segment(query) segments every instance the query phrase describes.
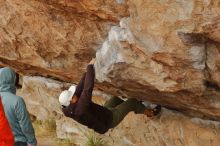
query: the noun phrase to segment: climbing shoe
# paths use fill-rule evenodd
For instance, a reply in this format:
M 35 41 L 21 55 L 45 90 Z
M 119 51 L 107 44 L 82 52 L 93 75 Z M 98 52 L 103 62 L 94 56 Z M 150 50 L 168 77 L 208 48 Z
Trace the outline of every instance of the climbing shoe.
M 148 117 L 153 117 L 159 115 L 161 111 L 161 106 L 159 105 L 158 104 L 155 108 L 151 109 L 146 109 L 144 110 L 144 114 Z

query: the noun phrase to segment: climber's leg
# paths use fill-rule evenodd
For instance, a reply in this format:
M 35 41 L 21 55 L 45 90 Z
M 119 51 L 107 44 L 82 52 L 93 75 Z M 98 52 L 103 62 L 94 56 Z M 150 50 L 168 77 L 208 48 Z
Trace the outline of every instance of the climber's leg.
M 119 105 L 114 108 L 115 109 L 110 109 L 113 113 L 113 117 L 112 128 L 118 125 L 130 111 L 135 111 L 137 113 L 144 113 L 145 109 L 145 106 L 141 103 L 142 102 L 135 99 L 136 98 L 131 98 L 126 101 L 125 101 Z
M 111 108 L 113 108 L 119 105 L 124 102 L 123 100 L 116 96 L 112 96 L 114 97 L 111 97 L 111 99 L 107 101 L 104 105 L 104 107 Z

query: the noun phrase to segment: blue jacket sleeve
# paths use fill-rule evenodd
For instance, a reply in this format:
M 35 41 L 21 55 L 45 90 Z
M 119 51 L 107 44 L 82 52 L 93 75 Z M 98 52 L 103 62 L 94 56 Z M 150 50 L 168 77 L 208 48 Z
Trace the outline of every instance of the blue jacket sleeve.
M 26 107 L 24 100 L 21 98 L 20 99 L 17 103 L 15 109 L 16 107 L 15 114 L 16 115 L 18 120 L 23 133 L 24 133 L 25 136 L 27 140 L 28 144 L 32 144 L 30 145 L 35 146 L 37 145 L 37 141 L 35 137 L 35 134 L 31 121 L 27 110 Z

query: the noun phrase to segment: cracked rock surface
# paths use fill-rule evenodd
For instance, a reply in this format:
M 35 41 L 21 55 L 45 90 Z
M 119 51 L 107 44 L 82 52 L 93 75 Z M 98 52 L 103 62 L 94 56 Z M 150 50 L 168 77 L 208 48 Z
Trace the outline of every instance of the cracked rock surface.
M 10 66 L 22 74 L 36 75 L 40 75 L 74 83 L 78 82 L 87 64 L 92 57 L 97 57 L 96 68 L 97 88 L 111 94 L 137 98 L 141 100 L 147 100 L 170 108 L 179 110 L 191 115 L 220 121 L 220 12 L 219 0 L 162 1 L 148 0 L 96 0 L 92 1 L 86 0 L 79 1 L 65 0 L 0 0 L 0 66 Z
M 57 99 L 61 91 L 69 87 L 71 85 L 42 77 L 33 77 L 23 76 L 23 86 L 21 90 L 18 90 L 18 95 L 24 97 L 29 112 L 37 118 L 35 119 L 40 123 L 36 128 L 36 121 L 34 123 L 37 139 L 40 146 L 70 146 L 70 144 L 58 143 L 58 139 L 65 139 L 73 141 L 76 146 L 85 146 L 88 139 L 86 136 L 91 135 L 97 138 L 102 138 L 102 140 L 106 142 L 106 146 L 147 146 L 145 145 L 156 146 L 166 145 L 173 146 L 219 146 L 220 142 L 220 122 L 208 120 L 204 120 L 197 118 L 186 116 L 178 112 L 169 110 L 163 108 L 162 111 L 161 116 L 152 119 L 140 114 L 134 114 L 134 112 L 130 112 L 120 124 L 114 128 L 110 129 L 107 133 L 101 135 L 96 133 L 90 129 L 63 115 L 61 111 L 59 103 Z M 103 97 L 107 98 L 109 96 L 100 92 L 95 91 L 93 94 L 93 101 L 99 104 L 103 104 L 105 101 Z M 52 123 L 47 121 L 53 121 Z

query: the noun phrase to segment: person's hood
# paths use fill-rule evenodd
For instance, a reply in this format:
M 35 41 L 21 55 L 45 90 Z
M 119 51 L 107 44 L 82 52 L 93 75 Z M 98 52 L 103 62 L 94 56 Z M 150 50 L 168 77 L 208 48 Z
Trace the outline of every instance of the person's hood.
M 16 73 L 11 69 L 7 67 L 3 68 L 1 68 L 0 71 L 0 92 L 10 92 L 14 94 L 16 93 L 16 89 L 15 85 L 16 79 Z

